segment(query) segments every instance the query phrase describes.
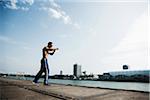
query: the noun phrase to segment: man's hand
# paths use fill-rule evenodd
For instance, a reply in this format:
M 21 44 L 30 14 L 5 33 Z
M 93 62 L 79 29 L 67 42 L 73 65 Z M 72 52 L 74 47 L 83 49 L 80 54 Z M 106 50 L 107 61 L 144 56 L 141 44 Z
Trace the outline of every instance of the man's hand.
M 55 48 L 55 50 L 59 50 L 59 48 Z
M 60 49 L 59 48 L 52 48 L 51 51 L 55 51 Z

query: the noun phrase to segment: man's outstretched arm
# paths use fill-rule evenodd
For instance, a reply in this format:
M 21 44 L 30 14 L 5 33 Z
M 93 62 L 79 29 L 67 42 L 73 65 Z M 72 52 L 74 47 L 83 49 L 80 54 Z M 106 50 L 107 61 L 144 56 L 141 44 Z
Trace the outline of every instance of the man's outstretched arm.
M 57 49 L 58 51 L 58 48 L 53 48 L 55 49 L 49 49 L 49 51 L 53 51 L 54 52 L 50 52 L 47 54 L 53 55 L 54 54 Z

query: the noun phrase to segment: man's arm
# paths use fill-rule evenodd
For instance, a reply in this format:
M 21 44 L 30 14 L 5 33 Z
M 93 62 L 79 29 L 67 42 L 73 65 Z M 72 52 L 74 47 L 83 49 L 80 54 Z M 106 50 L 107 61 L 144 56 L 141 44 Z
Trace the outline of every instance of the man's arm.
M 52 55 L 56 52 L 55 51 L 54 49 L 53 52 L 48 52 L 48 54 Z
M 52 52 L 48 52 L 48 54 L 53 55 L 54 54 L 57 49 L 58 51 L 58 48 L 50 48 L 52 49 L 48 49 L 48 51 L 54 51 Z

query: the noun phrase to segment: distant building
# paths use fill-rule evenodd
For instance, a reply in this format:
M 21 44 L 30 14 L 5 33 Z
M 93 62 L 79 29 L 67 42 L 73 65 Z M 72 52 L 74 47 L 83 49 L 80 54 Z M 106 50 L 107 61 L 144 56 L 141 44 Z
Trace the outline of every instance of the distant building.
M 102 80 L 109 80 L 112 76 L 111 77 L 110 73 L 103 73 L 103 75 L 98 75 L 99 79 Z
M 110 72 L 110 75 L 112 75 L 112 77 L 114 80 L 121 81 L 128 81 L 143 82 L 149 82 L 150 76 L 150 70 L 137 70 L 133 71 L 122 71 L 114 72 Z
M 60 74 L 61 75 L 63 75 L 63 71 L 61 69 Z
M 125 70 L 129 69 L 128 65 L 123 65 L 123 70 Z
M 136 82 L 150 82 L 149 78 L 150 80 L 150 70 L 140 70 L 128 71 L 122 70 L 124 71 L 117 71 L 105 73 L 102 74 L 104 75 L 99 75 L 98 74 L 99 78 L 98 80 L 113 81 L 128 81 L 133 82 L 131 81 Z
M 129 76 L 136 75 L 142 75 L 149 76 L 150 74 L 150 70 L 135 70 L 133 71 L 119 71 L 109 72 L 111 76 L 112 74 L 112 76 L 123 75 Z
M 73 66 L 73 75 L 78 78 L 80 77 L 82 73 L 81 72 L 81 65 L 75 64 Z

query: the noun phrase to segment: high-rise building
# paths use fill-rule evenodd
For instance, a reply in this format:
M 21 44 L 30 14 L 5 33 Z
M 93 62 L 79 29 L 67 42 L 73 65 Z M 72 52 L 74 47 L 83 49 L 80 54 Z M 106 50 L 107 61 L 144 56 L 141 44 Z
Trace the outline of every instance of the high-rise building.
M 75 64 L 73 66 L 73 75 L 77 77 L 81 76 L 82 72 L 81 74 L 81 65 Z
M 61 69 L 60 74 L 61 75 L 63 75 L 63 71 Z

